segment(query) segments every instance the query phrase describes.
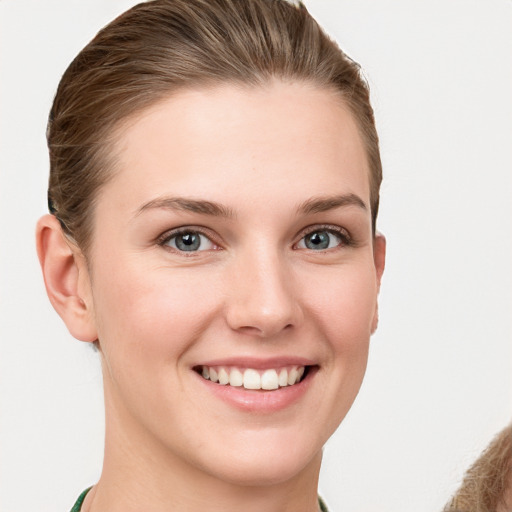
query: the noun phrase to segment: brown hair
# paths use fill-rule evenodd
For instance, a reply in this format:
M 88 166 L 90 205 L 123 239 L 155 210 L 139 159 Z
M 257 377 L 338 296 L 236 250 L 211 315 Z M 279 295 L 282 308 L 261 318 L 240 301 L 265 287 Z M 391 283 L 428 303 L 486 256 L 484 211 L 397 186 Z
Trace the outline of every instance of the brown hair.
M 321 29 L 302 3 L 293 4 L 285 0 L 154 0 L 136 5 L 104 28 L 77 56 L 63 75 L 50 113 L 47 134 L 50 153 L 49 209 L 60 221 L 65 231 L 86 252 L 90 240 L 94 202 L 100 188 L 112 175 L 115 168 L 115 156 L 111 154 L 115 128 L 124 120 L 181 88 L 229 83 L 260 85 L 275 77 L 285 80 L 300 80 L 338 91 L 356 120 L 366 147 L 370 174 L 370 199 L 374 232 L 379 200 L 379 191 L 382 175 L 378 141 L 368 87 L 357 64 L 344 54 L 339 48 Z
M 467 470 L 460 488 L 450 502 L 445 508 L 443 512 L 493 512 L 510 510 L 512 503 L 506 499 L 510 500 L 512 481 L 512 424 L 497 435 L 473 465 Z

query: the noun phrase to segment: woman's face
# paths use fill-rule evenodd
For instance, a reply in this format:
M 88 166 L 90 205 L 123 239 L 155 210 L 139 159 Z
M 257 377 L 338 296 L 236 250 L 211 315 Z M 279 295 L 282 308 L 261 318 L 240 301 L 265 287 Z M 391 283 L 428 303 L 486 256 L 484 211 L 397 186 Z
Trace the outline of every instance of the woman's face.
M 334 93 L 308 85 L 275 82 L 262 88 L 242 88 L 230 86 L 183 91 L 149 109 L 121 128 L 116 146 L 120 170 L 100 192 L 95 210 L 94 230 L 89 263 L 90 293 L 86 299 L 99 340 L 103 361 L 107 414 L 107 457 L 110 443 L 125 443 L 126 453 L 144 452 L 156 464 L 175 464 L 231 482 L 270 483 L 286 480 L 319 461 L 322 446 L 344 418 L 358 392 L 365 370 L 370 336 L 377 322 L 377 296 L 384 258 L 384 239 L 372 238 L 368 170 L 364 148 L 352 116 Z

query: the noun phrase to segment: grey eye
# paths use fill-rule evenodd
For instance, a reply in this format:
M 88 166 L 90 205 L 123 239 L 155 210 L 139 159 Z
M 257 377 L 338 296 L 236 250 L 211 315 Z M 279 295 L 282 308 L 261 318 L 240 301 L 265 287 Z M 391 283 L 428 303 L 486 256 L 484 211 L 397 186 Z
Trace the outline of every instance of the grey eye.
M 205 236 L 200 233 L 191 231 L 189 232 L 185 232 L 174 235 L 166 242 L 166 245 L 179 251 L 188 252 L 207 250 L 212 249 L 215 245 Z
M 308 234 L 299 242 L 298 247 L 301 248 L 306 248 L 310 250 L 323 250 L 328 249 L 339 246 L 342 241 L 341 237 L 330 231 L 326 230 L 318 230 Z

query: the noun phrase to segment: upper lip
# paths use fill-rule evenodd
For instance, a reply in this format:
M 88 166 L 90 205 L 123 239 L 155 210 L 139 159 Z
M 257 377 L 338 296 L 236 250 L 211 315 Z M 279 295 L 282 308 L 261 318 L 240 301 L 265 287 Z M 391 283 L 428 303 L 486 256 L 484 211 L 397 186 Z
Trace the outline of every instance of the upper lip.
M 308 358 L 293 356 L 279 356 L 275 357 L 266 358 L 256 357 L 232 357 L 216 359 L 201 362 L 194 366 L 207 366 L 209 367 L 226 366 L 260 369 L 267 369 L 278 368 L 286 366 L 312 366 L 318 364 L 313 360 Z

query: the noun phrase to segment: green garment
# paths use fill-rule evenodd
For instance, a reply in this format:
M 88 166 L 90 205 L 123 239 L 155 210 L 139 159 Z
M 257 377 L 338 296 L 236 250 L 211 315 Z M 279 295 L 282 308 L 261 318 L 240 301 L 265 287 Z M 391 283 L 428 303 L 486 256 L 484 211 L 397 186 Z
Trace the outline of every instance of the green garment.
M 322 499 L 323 498 L 318 497 L 319 504 L 321 512 L 328 512 L 327 506 L 326 505 Z
M 81 494 L 73 507 L 70 512 L 80 512 L 82 504 L 85 498 L 85 497 L 91 488 L 88 488 Z M 321 498 L 319 496 L 319 502 L 320 510 L 323 512 L 328 512 L 328 510 L 325 504 Z
M 82 493 L 79 497 L 71 510 L 71 512 L 80 512 L 83 502 L 87 494 L 90 490 L 93 487 L 89 487 L 89 488 L 82 492 Z

